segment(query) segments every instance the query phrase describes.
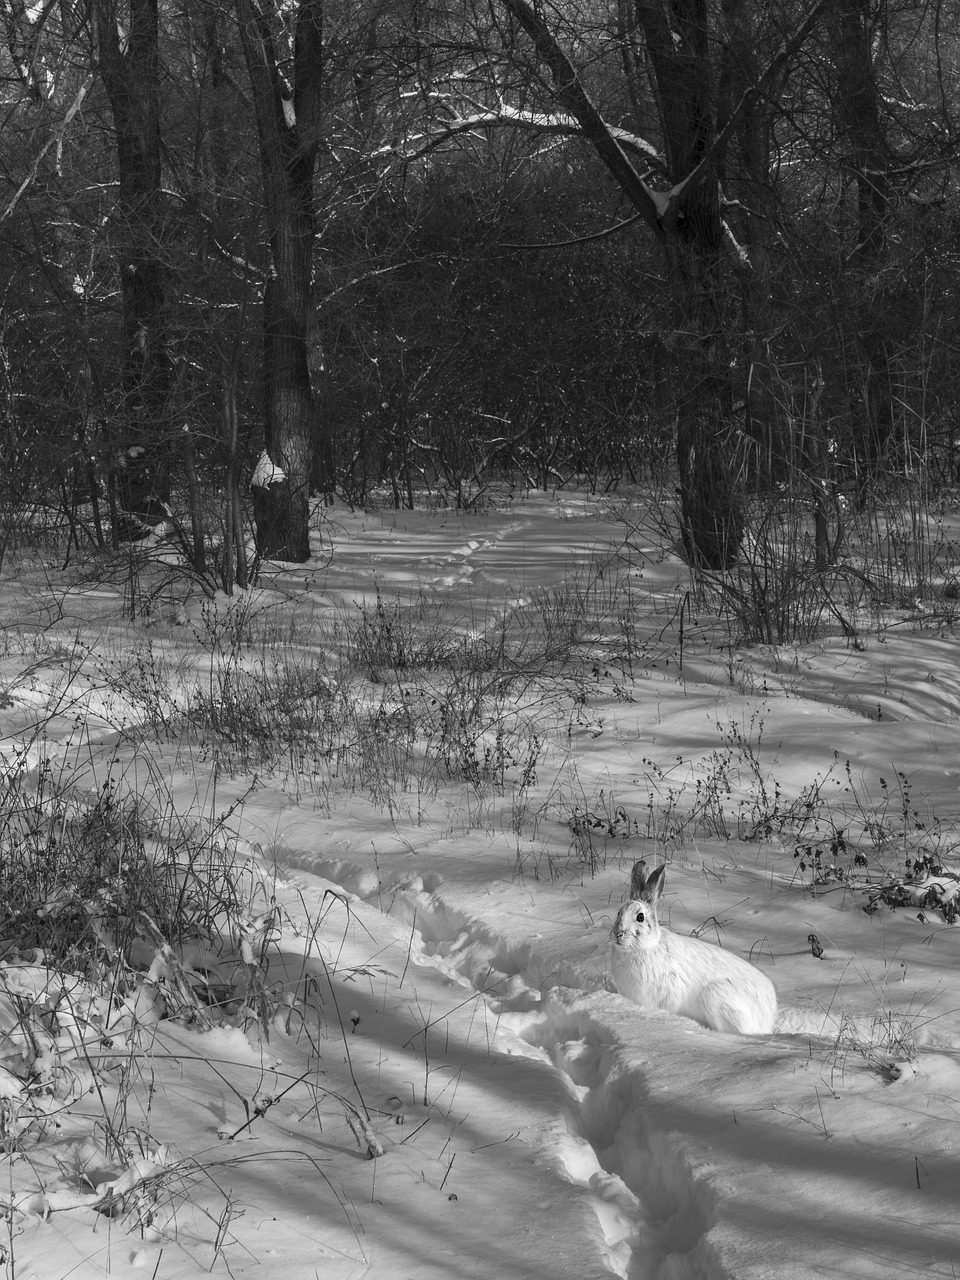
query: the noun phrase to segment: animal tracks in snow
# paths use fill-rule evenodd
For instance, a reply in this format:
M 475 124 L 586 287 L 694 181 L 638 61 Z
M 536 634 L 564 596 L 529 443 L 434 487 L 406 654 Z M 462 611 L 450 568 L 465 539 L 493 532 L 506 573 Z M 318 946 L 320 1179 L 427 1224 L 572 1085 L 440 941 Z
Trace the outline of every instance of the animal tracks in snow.
M 608 1259 L 616 1273 L 633 1280 L 650 1280 L 668 1275 L 676 1280 L 694 1280 L 707 1274 L 703 1264 L 703 1241 L 711 1220 L 682 1164 L 669 1155 L 667 1145 L 647 1130 L 643 1102 L 645 1083 L 641 1065 L 628 1066 L 620 1047 L 602 1040 L 602 1029 L 588 1016 L 577 1016 L 577 999 L 569 1000 L 562 992 L 551 992 L 545 999 L 540 1016 L 512 1022 L 514 1029 L 530 1047 L 542 1053 L 569 1082 L 571 1105 L 568 1119 L 574 1140 L 564 1152 L 569 1179 L 588 1189 L 609 1250 Z
M 326 590 L 335 595 L 349 585 L 349 598 L 356 598 L 357 583 L 373 583 L 387 596 L 417 585 L 431 595 L 462 604 L 482 597 L 496 602 L 498 608 L 528 604 L 534 590 L 568 581 L 578 566 L 590 564 L 596 549 L 591 539 L 564 546 L 558 556 L 557 526 L 535 502 L 524 504 L 523 514 L 500 523 L 479 516 L 439 515 L 417 511 L 381 512 L 376 520 L 350 516 L 351 537 L 337 545 L 337 555 L 325 569 Z
M 561 929 L 532 931 L 549 920 L 524 919 L 420 873 L 391 888 L 359 878 L 345 862 L 315 865 L 319 873 L 356 886 L 365 899 L 411 929 L 415 957 L 481 996 L 498 1023 L 494 1051 L 529 1060 L 536 1070 L 550 1072 L 541 1094 L 554 1118 L 537 1159 L 560 1173 L 596 1226 L 590 1237 L 604 1271 L 627 1280 L 755 1280 L 775 1274 L 802 1280 L 825 1274 L 858 1279 L 908 1273 L 921 1237 L 930 1260 L 928 1274 L 949 1276 L 956 1241 L 948 1223 L 960 1180 L 916 1118 L 936 1129 L 954 1118 L 956 1051 L 924 1052 L 915 1070 L 879 1071 L 875 1061 L 828 1034 L 814 1035 L 810 1015 L 772 1036 L 724 1036 L 663 1012 L 644 1012 L 602 987 L 602 961 Z M 922 1198 L 903 1206 L 930 1167 Z M 904 1213 L 918 1219 L 905 1229 Z
M 631 1280 L 703 1280 L 728 1274 L 706 1260 L 710 1252 L 705 1236 L 711 1225 L 710 1188 L 688 1173 L 683 1149 L 673 1149 L 668 1136 L 649 1130 L 645 1114 L 646 1081 L 643 1061 L 632 1058 L 604 1024 L 603 1005 L 622 1007 L 620 998 L 601 992 L 584 993 L 565 986 L 537 988 L 543 978 L 534 948 L 497 937 L 483 924 L 445 906 L 439 894 L 426 892 L 415 884 L 390 895 L 391 915 L 404 917 L 419 934 L 424 958 L 480 993 L 498 1016 L 500 1044 L 508 1052 L 548 1064 L 558 1074 L 565 1105 L 558 1121 L 554 1153 L 568 1182 L 581 1189 L 597 1219 L 604 1244 L 604 1262 L 612 1274 Z

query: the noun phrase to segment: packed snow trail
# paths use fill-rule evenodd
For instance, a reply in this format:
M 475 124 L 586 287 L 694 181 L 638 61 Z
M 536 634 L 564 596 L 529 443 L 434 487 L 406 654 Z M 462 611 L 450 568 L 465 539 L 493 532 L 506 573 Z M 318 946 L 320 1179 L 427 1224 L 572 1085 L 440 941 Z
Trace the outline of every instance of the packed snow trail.
M 440 893 L 428 891 L 417 878 L 414 887 L 391 892 L 388 898 L 390 914 L 416 929 L 422 949 L 420 957 L 482 994 L 499 1018 L 501 1044 L 507 1052 L 547 1063 L 559 1074 L 566 1103 L 556 1149 L 569 1181 L 587 1192 L 605 1241 L 605 1262 L 614 1276 L 635 1280 L 734 1280 L 713 1254 L 706 1236 L 713 1222 L 711 1187 L 687 1169 L 684 1154 L 672 1151 L 662 1135 L 648 1132 L 644 1119 L 645 1080 L 642 1062 L 629 1064 L 621 1046 L 608 1039 L 602 1021 L 591 1015 L 590 1004 L 598 999 L 622 1004 L 619 997 L 596 993 L 587 997 L 567 987 L 549 987 L 542 993 L 529 983 L 531 973 L 537 985 L 546 980 L 530 945 L 495 937 L 486 926 L 446 906 Z M 367 901 L 376 900 L 368 885 L 339 866 L 340 876 L 354 888 L 367 888 Z M 574 984 L 578 975 L 572 971 L 562 976 Z M 292 858 L 303 867 L 307 858 Z
M 500 1050 L 549 1063 L 563 1085 L 554 1150 L 570 1183 L 585 1190 L 602 1233 L 606 1267 L 624 1280 L 766 1280 L 775 1276 L 866 1278 L 916 1274 L 917 1249 L 927 1258 L 922 1274 L 951 1277 L 960 1248 L 952 1230 L 954 1197 L 960 1193 L 960 1168 L 941 1165 L 914 1202 L 921 1163 L 913 1144 L 930 1160 L 928 1137 L 911 1136 L 918 1108 L 954 1114 L 943 1098 L 960 1083 L 960 1056 L 955 1045 L 900 1074 L 879 1072 L 875 1063 L 857 1055 L 839 1056 L 835 1040 L 809 1011 L 786 1011 L 795 1034 L 743 1037 L 711 1032 L 684 1018 L 640 1010 L 603 986 L 596 972 L 564 957 L 555 946 L 471 913 L 462 896 L 451 906 L 440 882 L 416 875 L 388 890 L 356 865 L 291 854 L 290 860 L 354 890 L 417 934 L 417 956 L 480 994 L 498 1018 Z M 808 1101 L 796 1106 L 798 1073 Z

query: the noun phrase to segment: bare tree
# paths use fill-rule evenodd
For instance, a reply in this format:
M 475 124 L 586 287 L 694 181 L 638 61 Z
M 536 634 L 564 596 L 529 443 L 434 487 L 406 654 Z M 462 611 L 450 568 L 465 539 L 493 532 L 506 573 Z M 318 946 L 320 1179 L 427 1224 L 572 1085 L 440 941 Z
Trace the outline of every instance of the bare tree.
M 733 563 L 743 534 L 743 515 L 733 438 L 733 393 L 724 264 L 732 255 L 734 266 L 749 269 L 744 249 L 734 241 L 721 212 L 719 170 L 729 138 L 812 29 L 825 3 L 821 1 L 728 112 L 723 129 L 717 127 L 718 67 L 712 50 L 713 34 L 706 0 L 676 0 L 668 7 L 659 0 L 636 0 L 635 23 L 620 18 L 624 36 L 642 33 L 644 53 L 652 73 L 667 190 L 654 188 L 603 118 L 541 9 L 524 0 L 499 0 L 532 40 L 541 63 L 548 69 L 553 99 L 576 121 L 660 245 L 673 294 L 673 330 L 669 337 L 683 375 L 683 388 L 678 398 L 677 437 L 682 535 L 690 563 L 721 569 Z M 631 44 L 626 62 L 628 80 L 636 80 L 637 51 Z
M 124 338 L 121 466 L 117 470 L 121 506 L 137 518 L 158 519 L 169 496 L 170 404 L 172 377 L 165 322 L 164 207 L 161 176 L 159 27 L 157 0 L 100 0 L 90 5 L 99 74 L 106 91 L 114 122 L 118 167 L 119 274 Z
M 252 89 L 260 152 L 263 210 L 271 258 L 263 298 L 264 424 L 265 451 L 270 465 L 258 468 L 254 489 L 257 548 L 261 556 L 299 562 L 309 559 L 309 496 L 319 425 L 307 359 L 312 300 L 311 282 L 316 222 L 314 206 L 314 177 L 321 134 L 324 79 L 324 0 L 302 0 L 290 7 L 268 0 L 236 0 L 236 11 Z
M 847 179 L 856 185 L 855 241 L 846 261 L 854 287 L 858 317 L 856 338 L 862 369 L 862 401 L 865 419 L 859 460 L 864 469 L 861 479 L 866 482 L 875 477 L 884 457 L 894 424 L 890 367 L 890 317 L 882 270 L 886 254 L 892 192 L 890 177 L 891 153 L 881 112 L 882 100 L 873 51 L 878 32 L 875 8 L 864 0 L 835 0 L 832 13 L 833 53 L 835 80 L 833 103 L 841 164 Z

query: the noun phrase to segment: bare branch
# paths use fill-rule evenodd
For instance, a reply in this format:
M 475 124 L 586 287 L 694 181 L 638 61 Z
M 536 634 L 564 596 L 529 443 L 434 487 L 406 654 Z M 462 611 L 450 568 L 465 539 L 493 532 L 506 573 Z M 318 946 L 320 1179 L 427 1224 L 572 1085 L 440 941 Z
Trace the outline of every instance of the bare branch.
M 505 242 L 500 242 L 500 247 L 514 249 L 548 249 L 569 247 L 605 239 L 632 225 L 642 218 L 643 214 L 637 213 L 632 216 L 613 225 L 601 231 L 562 241 L 546 242 L 525 244 Z
M 52 147 L 61 143 L 68 127 L 79 110 L 85 97 L 93 82 L 94 76 L 91 72 L 83 81 L 73 101 L 60 124 L 51 134 L 36 157 L 28 173 L 6 208 L 0 216 L 0 226 L 12 215 L 23 195 L 36 179 L 43 159 Z
M 526 0 L 499 0 L 502 5 L 529 35 L 540 59 L 550 71 L 554 96 L 563 110 L 577 120 L 584 136 L 590 141 L 619 186 L 644 220 L 660 239 L 664 234 L 662 219 L 667 207 L 666 198 L 649 187 L 638 174 L 618 139 L 613 134 L 582 86 L 574 66 L 541 16 Z
M 716 136 L 694 169 L 667 193 L 668 207 L 667 220 L 675 216 L 681 201 L 688 194 L 713 170 L 717 157 L 721 155 L 734 131 L 738 127 L 745 112 L 752 103 L 767 92 L 788 61 L 797 53 L 818 20 L 833 0 L 819 0 L 793 36 L 767 66 L 755 84 L 744 92 L 723 128 Z
M 456 115 L 449 121 L 435 127 L 432 131 L 411 135 L 401 142 L 388 144 L 372 152 L 373 157 L 397 155 L 408 161 L 421 158 L 457 136 L 498 128 L 515 128 L 559 136 L 584 137 L 584 131 L 579 121 L 571 115 L 543 113 L 518 108 L 502 101 L 494 108 L 478 108 L 474 113 L 464 116 Z M 609 132 L 621 145 L 638 153 L 649 163 L 662 165 L 662 158 L 656 148 L 644 139 L 626 130 L 607 125 Z

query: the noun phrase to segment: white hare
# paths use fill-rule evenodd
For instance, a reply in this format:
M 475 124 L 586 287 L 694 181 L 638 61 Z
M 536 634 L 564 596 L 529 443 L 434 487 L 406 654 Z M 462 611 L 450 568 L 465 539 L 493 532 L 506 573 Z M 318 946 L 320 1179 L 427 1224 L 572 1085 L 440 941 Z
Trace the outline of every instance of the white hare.
M 644 861 L 633 865 L 629 901 L 620 908 L 613 930 L 611 952 L 611 970 L 617 989 L 624 996 L 646 1009 L 662 1009 L 694 1019 L 715 1030 L 745 1034 L 765 1034 L 773 1032 L 778 1011 L 775 987 L 765 975 L 744 960 L 716 946 L 697 939 L 679 936 L 662 927 L 657 917 L 657 905 L 664 887 L 665 866 L 658 867 L 648 878 Z

